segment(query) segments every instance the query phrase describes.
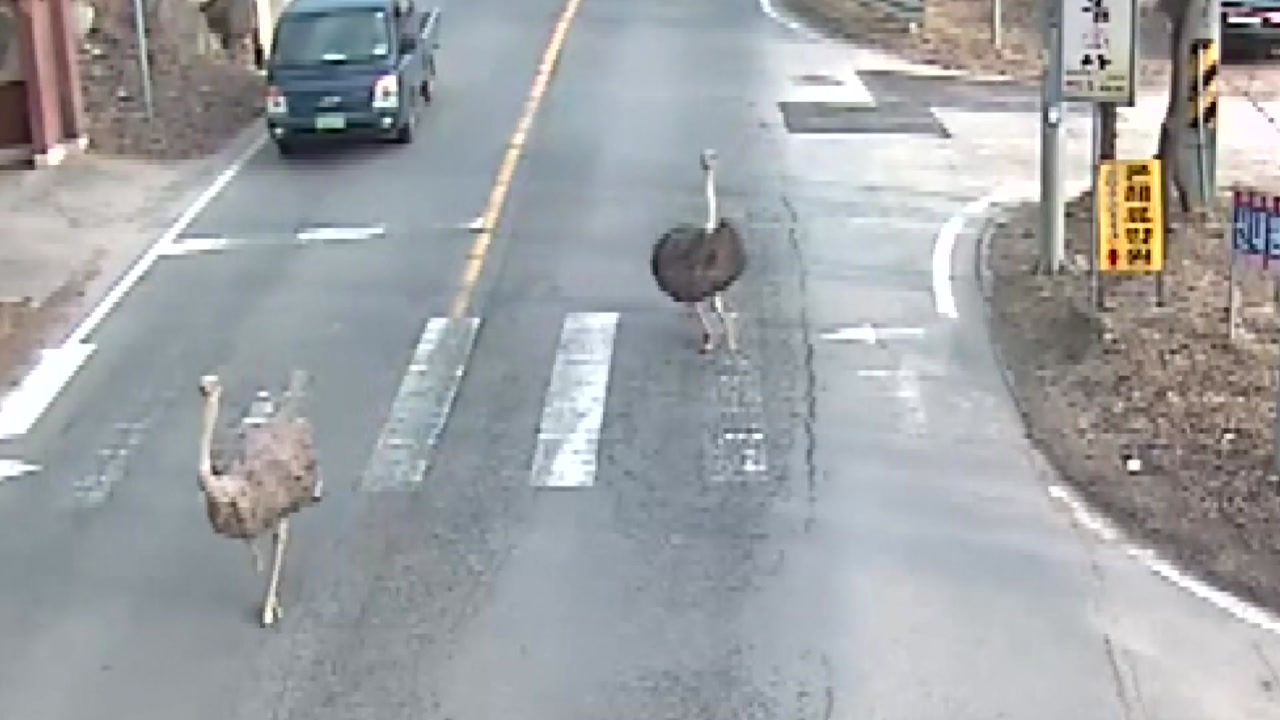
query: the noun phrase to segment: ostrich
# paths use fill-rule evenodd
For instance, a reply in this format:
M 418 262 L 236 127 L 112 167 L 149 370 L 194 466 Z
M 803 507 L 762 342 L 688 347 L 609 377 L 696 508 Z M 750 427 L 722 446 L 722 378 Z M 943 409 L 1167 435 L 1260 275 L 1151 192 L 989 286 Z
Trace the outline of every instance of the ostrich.
M 654 246 L 651 258 L 651 271 L 660 289 L 676 301 L 685 304 L 696 317 L 702 336 L 701 353 L 710 352 L 716 345 L 703 303 L 708 300 L 720 321 L 728 348 L 733 352 L 736 348 L 735 332 L 722 294 L 739 278 L 745 269 L 747 260 L 743 240 L 735 225 L 717 214 L 717 196 L 715 184 L 716 153 L 712 150 L 704 150 L 701 155 L 708 212 L 705 224 L 700 227 L 684 224 L 672 228 L 662 235 Z
M 258 573 L 264 566 L 256 541 L 270 530 L 274 536 L 274 557 L 262 613 L 263 627 L 272 626 L 282 616 L 278 588 L 288 532 L 288 521 L 291 514 L 322 500 L 322 490 L 314 454 L 311 425 L 299 412 L 304 375 L 294 372 L 283 406 L 276 410 L 260 392 L 254 407 L 264 417 L 246 419 L 239 436 L 235 456 L 225 467 L 216 467 L 211 452 L 222 392 L 221 382 L 215 374 L 201 377 L 199 388 L 204 400 L 203 426 L 200 438 L 198 479 L 206 504 L 206 512 L 215 534 L 247 541 Z

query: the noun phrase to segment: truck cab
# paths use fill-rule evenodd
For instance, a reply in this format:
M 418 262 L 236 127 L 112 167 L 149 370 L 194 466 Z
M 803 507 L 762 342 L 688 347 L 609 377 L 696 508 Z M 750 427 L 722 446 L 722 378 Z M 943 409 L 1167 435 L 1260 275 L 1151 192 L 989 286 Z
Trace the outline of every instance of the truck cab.
M 265 116 L 269 134 L 282 153 L 289 153 L 299 141 L 358 136 L 384 138 L 407 144 L 413 140 L 419 109 L 431 100 L 439 9 L 421 10 L 410 0 L 292 0 L 277 19 L 267 62 Z

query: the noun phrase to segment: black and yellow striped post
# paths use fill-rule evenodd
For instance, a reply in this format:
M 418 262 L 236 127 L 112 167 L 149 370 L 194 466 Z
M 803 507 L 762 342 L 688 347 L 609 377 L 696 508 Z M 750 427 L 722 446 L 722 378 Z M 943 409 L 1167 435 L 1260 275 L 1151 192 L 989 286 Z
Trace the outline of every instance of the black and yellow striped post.
M 1220 68 L 1218 43 L 1212 40 L 1198 39 L 1192 41 L 1191 48 L 1190 67 L 1188 71 L 1190 107 L 1189 127 L 1194 130 L 1214 131 L 1217 125 L 1219 101 L 1219 75 Z

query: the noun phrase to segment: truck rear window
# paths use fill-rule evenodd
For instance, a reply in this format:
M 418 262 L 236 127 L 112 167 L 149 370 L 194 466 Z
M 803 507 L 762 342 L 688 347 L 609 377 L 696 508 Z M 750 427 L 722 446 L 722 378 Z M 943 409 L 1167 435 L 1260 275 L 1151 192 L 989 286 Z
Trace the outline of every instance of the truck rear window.
M 323 63 L 362 63 L 382 60 L 390 54 L 391 42 L 389 23 L 385 12 L 372 10 L 337 10 L 332 12 L 287 14 L 281 18 L 273 46 L 275 62 L 281 65 L 311 65 Z

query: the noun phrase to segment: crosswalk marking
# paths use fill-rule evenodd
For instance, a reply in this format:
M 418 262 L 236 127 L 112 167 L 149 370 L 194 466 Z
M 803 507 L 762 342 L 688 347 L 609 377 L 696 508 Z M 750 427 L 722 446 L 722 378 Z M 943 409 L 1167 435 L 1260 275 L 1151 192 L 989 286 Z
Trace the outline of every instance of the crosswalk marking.
M 479 318 L 450 319 L 433 317 L 424 328 L 392 405 L 389 417 L 378 440 L 372 457 L 361 481 L 361 488 L 366 491 L 379 491 L 410 487 L 420 483 L 431 462 L 431 454 L 441 435 L 466 369 L 479 327 Z
M 726 354 L 720 358 L 711 392 L 711 405 L 719 415 L 715 428 L 708 478 L 713 482 L 738 482 L 768 480 L 767 443 L 762 383 L 756 367 L 749 357 L 737 354 Z
M 586 487 L 594 484 L 598 461 L 599 438 L 604 416 L 614 343 L 619 315 L 615 312 L 571 313 L 565 319 L 540 422 L 531 474 L 532 484 L 537 487 L 553 488 Z

